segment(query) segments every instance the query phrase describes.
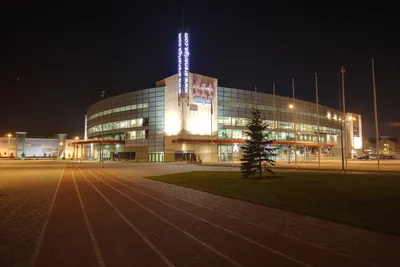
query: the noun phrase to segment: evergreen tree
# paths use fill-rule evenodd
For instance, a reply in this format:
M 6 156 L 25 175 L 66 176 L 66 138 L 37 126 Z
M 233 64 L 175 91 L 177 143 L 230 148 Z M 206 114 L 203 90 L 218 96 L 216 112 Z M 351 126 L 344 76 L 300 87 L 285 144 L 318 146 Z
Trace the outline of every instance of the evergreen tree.
M 267 125 L 265 125 L 261 117 L 261 114 L 259 110 L 252 110 L 252 118 L 247 125 L 248 129 L 246 133 L 249 138 L 245 140 L 246 144 L 241 147 L 243 157 L 241 160 L 241 170 L 243 178 L 251 178 L 256 177 L 255 175 L 258 171 L 259 173 L 258 179 L 262 179 L 263 168 L 270 173 L 275 174 L 271 167 L 275 165 L 275 161 L 271 158 L 275 155 L 274 153 L 274 149 L 269 146 L 272 142 L 272 141 L 268 139 L 269 133 L 266 132 Z

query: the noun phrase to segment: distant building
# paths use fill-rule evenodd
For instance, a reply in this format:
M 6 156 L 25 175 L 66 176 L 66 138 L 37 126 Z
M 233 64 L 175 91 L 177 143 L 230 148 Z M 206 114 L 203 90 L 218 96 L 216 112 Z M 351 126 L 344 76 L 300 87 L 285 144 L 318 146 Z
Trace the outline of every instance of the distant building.
M 240 148 L 248 138 L 246 131 L 254 109 L 260 110 L 276 152 L 276 160 L 289 161 L 308 161 L 316 158 L 319 152 L 322 159 L 340 159 L 342 154 L 348 158 L 363 155 L 362 115 L 351 113 L 344 113 L 332 108 L 285 96 L 220 86 L 217 78 L 189 72 L 189 33 L 182 29 L 178 35 L 177 59 L 178 59 L 177 73 L 157 82 L 154 88 L 143 89 L 105 98 L 89 107 L 84 120 L 85 129 L 83 140 L 68 140 L 65 135 L 58 135 L 58 138 L 48 139 L 25 138 L 26 133 L 19 133 L 8 143 L 7 138 L 2 141 L 3 147 L 2 154 L 12 149 L 17 158 L 21 158 L 23 154 L 28 157 L 47 154 L 60 158 L 74 157 L 74 151 L 82 151 L 85 159 L 121 159 L 134 160 L 144 162 L 164 162 L 185 161 L 224 162 L 239 161 L 242 157 Z
M 380 154 L 392 155 L 399 154 L 400 154 L 400 140 L 397 138 L 393 138 L 385 136 L 381 136 L 379 140 L 379 146 Z M 376 147 L 376 138 L 366 138 L 364 144 L 364 151 L 368 154 L 377 154 Z
M 178 34 L 178 73 L 157 82 L 154 88 L 137 90 L 106 98 L 90 106 L 85 117 L 85 139 L 73 143 L 84 149 L 86 156 L 97 160 L 102 153 L 105 159 L 129 159 L 144 162 L 158 162 L 189 161 L 222 162 L 239 161 L 241 157 L 240 145 L 245 144 L 247 125 L 251 118 L 252 110 L 260 109 L 277 154 L 276 160 L 290 161 L 295 159 L 307 161 L 317 157 L 319 146 L 322 159 L 340 159 L 342 154 L 342 140 L 346 147 L 345 156 L 349 158 L 363 154 L 362 147 L 363 143 L 361 115 L 350 113 L 344 114 L 340 111 L 310 102 L 277 95 L 220 86 L 217 78 L 189 72 L 189 33 L 183 30 Z M 101 142 L 104 146 L 101 153 Z
M 58 134 L 57 137 L 51 138 L 45 138 L 41 137 L 37 138 L 33 137 L 27 137 L 25 132 L 8 133 L 5 137 L 0 137 L 0 159 L 10 158 L 19 159 L 37 159 L 41 158 L 52 159 L 59 158 L 57 159 L 80 157 L 80 150 L 73 146 L 71 146 L 71 143 L 76 140 L 66 138 L 67 134 Z
M 277 148 L 277 160 L 294 160 L 296 156 L 298 161 L 309 160 L 317 157 L 318 145 L 320 146 L 322 159 L 341 159 L 341 123 L 344 127 L 344 115 L 339 111 L 319 104 L 319 115 L 315 103 L 264 93 L 218 86 L 218 79 L 189 72 L 189 90 L 183 99 L 177 91 L 178 85 L 177 74 L 157 82 L 155 88 L 134 91 L 104 99 L 89 107 L 85 122 L 88 141 L 80 140 L 74 144 L 85 146 L 85 154 L 97 159 L 99 157 L 100 141 L 102 137 L 108 142 L 104 146 L 104 158 L 129 158 L 139 161 L 162 162 L 202 160 L 208 162 L 240 161 L 241 155 L 240 146 L 245 143 L 247 126 L 253 109 L 260 109 L 270 132 L 270 138 L 275 140 L 272 147 Z M 347 113 L 346 127 L 347 131 L 346 140 L 348 149 L 345 155 L 349 158 L 362 155 L 362 128 L 361 115 L 351 113 Z M 320 139 L 318 143 L 318 128 Z

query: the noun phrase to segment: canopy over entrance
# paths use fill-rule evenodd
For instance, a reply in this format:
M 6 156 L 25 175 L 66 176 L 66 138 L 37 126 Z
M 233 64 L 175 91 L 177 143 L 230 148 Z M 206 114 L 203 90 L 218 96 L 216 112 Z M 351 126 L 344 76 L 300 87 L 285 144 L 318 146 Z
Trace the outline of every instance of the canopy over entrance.
M 125 144 L 125 141 L 123 140 L 105 139 L 101 140 L 102 139 L 89 139 L 85 140 L 77 140 L 69 143 L 69 145 L 73 146 L 74 145 L 84 145 L 99 144 L 103 143 L 104 144 Z

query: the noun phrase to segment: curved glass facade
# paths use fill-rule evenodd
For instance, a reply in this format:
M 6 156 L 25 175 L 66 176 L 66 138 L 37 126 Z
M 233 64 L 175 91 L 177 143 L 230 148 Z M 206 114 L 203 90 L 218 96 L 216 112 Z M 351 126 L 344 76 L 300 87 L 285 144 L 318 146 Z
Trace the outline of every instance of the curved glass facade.
M 218 139 L 231 140 L 231 144 L 226 144 L 220 148 L 220 159 L 223 161 L 240 160 L 241 155 L 239 151 L 234 152 L 235 144 L 241 144 L 240 139 L 247 139 L 245 132 L 247 128 L 246 125 L 251 117 L 251 112 L 254 108 L 260 110 L 270 134 L 270 138 L 276 141 L 278 159 L 288 159 L 294 152 L 301 158 L 311 157 L 317 153 L 318 139 L 318 118 L 319 120 L 319 145 L 323 147 L 322 153 L 331 158 L 336 157 L 340 154 L 341 150 L 340 144 L 341 126 L 343 114 L 336 110 L 320 105 L 318 115 L 316 104 L 300 100 L 269 94 L 243 90 L 224 87 L 218 87 Z M 292 148 L 296 145 L 296 149 Z
M 148 108 L 148 103 L 143 103 L 141 104 L 129 105 L 125 106 L 108 109 L 94 114 L 88 117 L 88 121 L 98 117 L 107 115 L 115 113 L 122 112 L 139 109 L 146 108 Z
M 143 162 L 148 160 L 148 154 L 152 157 L 152 153 L 157 156 L 158 161 L 163 161 L 164 141 L 164 87 L 157 87 L 132 92 L 107 98 L 94 104 L 88 110 L 87 119 L 87 133 L 89 139 L 95 138 L 114 139 L 125 140 L 125 146 L 120 146 L 106 145 L 104 149 L 105 158 L 109 158 L 122 157 L 129 154 L 131 160 L 140 158 Z
M 339 111 L 320 105 L 318 115 L 316 103 L 269 94 L 225 87 L 215 86 L 214 95 L 215 99 L 213 103 L 199 103 L 195 101 L 193 92 L 197 87 L 190 86 L 189 98 L 185 100 L 180 100 L 177 90 L 177 77 L 174 75 L 157 83 L 157 87 L 132 92 L 107 98 L 94 104 L 88 109 L 87 118 L 87 134 L 89 139 L 98 138 L 125 140 L 125 144 L 117 148 L 110 146 L 105 148 L 110 158 L 115 157 L 115 153 L 128 153 L 137 160 L 144 161 L 171 161 L 178 160 L 233 161 L 240 160 L 241 154 L 240 147 L 247 137 L 245 133 L 253 109 L 260 110 L 278 153 L 277 160 L 290 160 L 294 153 L 302 161 L 316 155 L 318 144 L 321 148 L 321 154 L 326 158 L 339 158 L 341 153 L 341 135 L 344 115 Z M 354 138 L 361 139 L 361 116 L 353 114 L 353 118 L 357 118 L 357 128 L 354 133 Z M 200 79 L 207 79 L 211 83 L 217 81 L 212 78 L 190 73 L 190 80 Z M 354 119 L 346 124 L 348 129 L 352 129 Z M 351 144 L 353 136 L 346 137 Z

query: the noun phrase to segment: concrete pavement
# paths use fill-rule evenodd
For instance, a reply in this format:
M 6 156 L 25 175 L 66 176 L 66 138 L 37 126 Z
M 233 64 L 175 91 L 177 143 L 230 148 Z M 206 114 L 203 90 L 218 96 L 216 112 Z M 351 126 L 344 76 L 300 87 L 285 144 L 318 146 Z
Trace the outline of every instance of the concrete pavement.
M 91 166 L 74 165 L 67 168 L 61 181 L 60 185 L 42 242 L 38 244 L 38 254 L 33 266 L 191 266 L 342 266 L 369 266 L 353 259 L 320 248 L 246 223 L 240 220 L 233 219 L 189 203 L 121 179 L 101 169 Z
M 0 197 L 1 218 L 0 223 L 1 244 L 0 249 L 0 266 L 329 266 L 379 266 L 379 262 L 367 261 L 340 253 L 265 227 L 260 223 L 250 221 L 261 218 L 247 213 L 265 214 L 267 208 L 244 202 L 213 195 L 198 191 L 152 181 L 146 185 L 142 176 L 177 172 L 207 168 L 200 166 L 181 166 L 162 164 L 106 164 L 106 169 L 101 169 L 98 164 L 83 164 L 71 163 L 67 165 L 59 162 L 47 163 L 38 163 L 3 164 L 1 183 L 5 185 L 5 196 Z M 397 266 L 394 258 L 387 257 L 384 266 Z M 393 242 L 385 244 L 395 250 L 398 238 L 394 237 Z M 296 218 L 287 214 L 277 214 L 287 220 Z M 305 219 L 295 221 L 302 224 L 313 223 Z M 166 191 L 160 189 L 159 185 L 165 185 Z M 227 171 L 228 167 L 215 168 Z M 12 198 L 16 204 L 12 205 Z

